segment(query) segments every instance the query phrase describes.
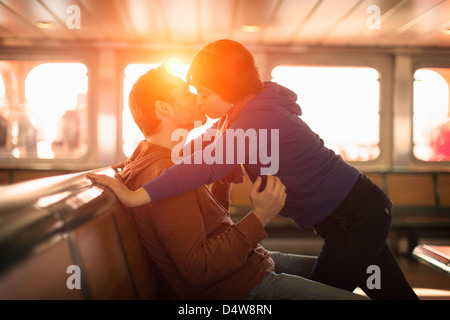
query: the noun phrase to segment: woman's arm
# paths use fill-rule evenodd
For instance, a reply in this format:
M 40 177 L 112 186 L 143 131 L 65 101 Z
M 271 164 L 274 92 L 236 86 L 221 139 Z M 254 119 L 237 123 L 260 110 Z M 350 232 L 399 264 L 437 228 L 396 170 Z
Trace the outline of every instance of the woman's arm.
M 160 176 L 135 191 L 130 190 L 120 181 L 105 175 L 101 175 L 90 173 L 86 176 L 94 182 L 98 183 L 110 188 L 115 194 L 121 203 L 128 207 L 134 207 L 153 202 L 173 196 L 181 194 L 188 191 L 196 189 L 204 185 L 210 184 L 222 178 L 237 165 L 233 163 L 228 165 L 225 161 L 211 164 L 200 161 L 197 159 L 205 159 L 203 155 L 207 157 L 212 152 L 216 152 L 222 155 L 225 160 L 226 156 L 221 148 L 214 148 L 215 144 L 213 143 L 204 150 L 197 151 L 190 156 L 188 161 L 182 161 L 165 170 Z
M 112 178 L 93 174 L 89 174 L 88 177 L 97 182 L 111 188 L 121 202 L 128 207 L 133 207 L 156 201 L 184 193 L 212 183 L 218 181 L 224 177 L 237 166 L 247 161 L 249 156 L 249 143 L 240 144 L 236 142 L 236 133 L 232 130 L 227 130 L 203 150 L 197 151 L 171 167 L 167 169 L 158 177 L 145 185 L 141 188 L 135 191 L 131 191 L 122 184 Z M 237 140 L 242 139 L 240 136 Z
M 151 202 L 151 198 L 144 188 L 140 188 L 135 191 L 130 190 L 120 181 L 118 179 L 112 178 L 106 175 L 101 175 L 90 173 L 88 173 L 87 176 L 89 178 L 94 182 L 105 186 L 111 189 L 115 194 L 119 200 L 122 204 L 128 207 L 134 207 L 149 203 Z

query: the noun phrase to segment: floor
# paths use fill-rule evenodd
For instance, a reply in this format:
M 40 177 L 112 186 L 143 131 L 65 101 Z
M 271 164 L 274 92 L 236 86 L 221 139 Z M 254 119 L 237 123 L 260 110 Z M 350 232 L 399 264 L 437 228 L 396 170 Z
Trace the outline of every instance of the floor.
M 400 240 L 398 247 L 397 258 L 402 269 L 407 279 L 421 300 L 450 300 L 450 276 L 418 261 L 406 254 L 407 243 Z M 316 236 L 310 237 L 284 238 L 267 238 L 261 243 L 266 249 L 292 253 L 311 255 L 318 255 L 322 245 L 322 240 Z M 421 239 L 420 243 L 443 245 L 450 245 L 450 238 L 438 240 L 434 239 Z M 358 288 L 355 292 L 363 294 Z

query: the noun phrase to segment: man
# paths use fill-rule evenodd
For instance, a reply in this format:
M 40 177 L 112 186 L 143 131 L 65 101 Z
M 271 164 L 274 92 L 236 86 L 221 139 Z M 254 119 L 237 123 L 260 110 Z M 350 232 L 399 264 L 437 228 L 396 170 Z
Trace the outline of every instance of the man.
M 268 252 L 258 243 L 266 237 L 264 227 L 282 208 L 286 199 L 285 187 L 277 177 L 269 176 L 264 190 L 260 192 L 261 178 L 256 181 L 251 191 L 252 211 L 238 223 L 234 224 L 225 208 L 219 203 L 206 186 L 171 198 L 131 209 L 135 218 L 142 241 L 150 257 L 156 265 L 171 297 L 177 299 L 355 299 L 362 298 L 349 292 L 311 281 L 299 275 L 308 275 L 316 258 Z M 157 177 L 167 168 L 173 165 L 171 158 L 172 149 L 178 142 L 171 139 L 173 131 L 179 128 L 192 129 L 195 121 L 205 121 L 205 116 L 185 82 L 169 73 L 162 66 L 151 70 L 139 78 L 132 88 L 129 99 L 130 110 L 134 120 L 146 138 L 140 143 L 130 158 L 120 166 L 122 170 L 115 177 L 133 191 Z M 108 186 L 108 177 L 90 174 L 93 180 Z

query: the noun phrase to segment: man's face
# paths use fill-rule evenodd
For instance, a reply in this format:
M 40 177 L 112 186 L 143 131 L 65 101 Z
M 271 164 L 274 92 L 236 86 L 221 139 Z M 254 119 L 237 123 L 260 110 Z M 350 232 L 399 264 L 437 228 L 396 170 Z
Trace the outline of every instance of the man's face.
M 194 127 L 194 121 L 201 121 L 203 125 L 206 121 L 206 117 L 200 105 L 197 104 L 196 99 L 196 95 L 191 92 L 188 84 L 176 76 L 172 76 L 170 81 L 174 84 L 174 88 L 171 93 L 173 99 L 172 104 L 174 108 L 175 114 L 173 121 L 180 127 L 190 130 Z

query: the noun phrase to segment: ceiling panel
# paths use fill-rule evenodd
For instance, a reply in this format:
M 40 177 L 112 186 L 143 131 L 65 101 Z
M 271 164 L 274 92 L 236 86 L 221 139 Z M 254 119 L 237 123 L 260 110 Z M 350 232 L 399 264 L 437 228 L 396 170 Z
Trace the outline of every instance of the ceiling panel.
M 450 19 L 435 27 L 434 27 L 429 31 L 423 33 L 419 36 L 415 38 L 410 40 L 410 45 L 421 46 L 443 46 L 450 47 L 450 34 L 445 34 L 442 30 L 450 28 Z M 450 17 L 450 12 L 449 15 Z
M 203 42 L 209 42 L 217 39 L 230 38 L 233 31 L 233 25 L 235 25 L 237 5 L 238 1 L 208 0 L 201 0 L 200 10 L 199 14 L 200 18 L 201 33 Z
M 433 24 L 436 25 L 436 21 L 433 19 L 440 17 L 444 14 L 448 14 L 449 11 L 445 12 L 445 4 L 448 0 L 431 0 L 424 2 L 408 3 L 402 12 L 404 14 L 400 14 L 397 16 L 404 16 L 403 19 L 398 18 L 394 20 L 391 16 L 388 22 L 392 25 L 396 25 L 392 29 L 391 33 L 379 41 L 379 45 L 388 44 L 393 44 L 395 43 L 408 45 L 412 41 L 428 30 Z
M 276 8 L 277 0 L 248 0 L 246 1 L 239 1 L 236 10 L 236 15 L 234 21 L 231 37 L 237 41 L 250 44 L 255 44 L 266 28 L 271 28 L 270 22 L 273 13 Z M 245 28 L 253 28 L 257 26 L 257 30 L 252 32 L 244 32 Z
M 71 0 L 34 0 L 38 3 L 49 11 L 62 22 L 65 27 L 73 36 L 73 37 L 79 41 L 88 40 L 97 40 L 95 39 L 107 40 L 108 35 L 97 22 L 97 20 L 80 2 Z M 72 11 L 68 10 L 71 5 L 77 5 L 80 9 L 80 29 L 67 27 L 68 22 L 70 22 L 74 13 Z M 29 2 L 33 0 L 24 0 Z M 55 40 L 59 40 L 58 38 L 54 38 Z
M 261 38 L 263 43 L 267 43 L 284 44 L 293 42 L 293 40 L 308 22 L 320 5 L 322 1 L 312 0 L 299 1 L 295 0 L 286 0 L 281 2 L 277 13 L 269 26 L 267 25 Z
M 137 36 L 126 11 L 122 1 L 118 0 L 78 0 L 78 3 L 82 4 L 82 13 L 87 11 L 87 18 L 95 19 L 95 23 L 99 27 L 106 36 L 106 40 L 117 40 L 121 41 L 125 40 L 134 41 L 138 40 Z M 81 22 L 84 23 L 84 15 Z M 94 21 L 91 20 L 89 23 Z
M 382 27 L 382 20 L 377 25 L 376 17 L 377 11 L 379 7 L 380 19 L 382 19 L 383 15 L 393 10 L 394 12 L 396 6 L 400 6 L 407 1 L 403 0 L 388 0 L 390 1 L 382 0 L 365 0 L 364 2 L 360 3 L 354 11 L 350 14 L 325 37 L 324 36 L 322 44 L 333 45 L 337 45 L 341 44 L 348 45 L 359 41 L 359 38 L 364 36 L 372 30 Z
M 424 15 L 426 12 L 440 3 L 446 2 L 448 0 L 411 1 L 403 1 L 399 3 L 386 12 L 382 12 L 381 23 L 381 28 L 369 30 L 357 41 L 362 45 L 375 45 L 379 46 L 384 45 L 404 45 L 412 40 L 411 34 L 404 34 L 403 30 L 407 30 L 419 16 Z
M 378 46 L 450 46 L 450 36 L 442 31 L 450 28 L 450 0 L 0 0 L 0 43 L 33 43 L 78 42 L 143 43 L 152 45 L 181 44 L 200 45 L 220 38 L 229 38 L 248 44 L 286 46 L 295 45 Z M 73 4 L 80 8 L 81 27 L 77 29 L 69 29 L 66 23 L 70 15 L 67 8 Z M 380 28 L 368 28 L 368 19 L 372 18 L 373 12 L 369 11 L 370 6 L 380 9 Z M 49 29 L 37 28 L 37 21 L 53 22 L 53 27 Z M 243 25 L 251 25 L 259 27 L 251 32 L 243 31 Z
M 413 45 L 420 41 L 429 45 L 450 45 L 450 36 L 443 37 L 446 35 L 442 31 L 443 28 L 450 26 L 450 1 L 442 1 L 422 13 L 409 23 L 399 29 L 395 35 L 389 39 L 391 43 L 406 44 Z
M 162 13 L 165 18 L 168 30 L 170 37 L 170 41 L 183 44 L 186 43 L 195 43 L 201 39 L 200 19 L 199 14 L 200 6 L 200 2 L 196 0 L 186 0 L 182 1 L 176 0 L 165 0 L 161 1 Z
M 31 38 L 45 38 L 45 34 L 39 29 L 30 21 L 19 12 L 20 11 L 15 10 L 7 5 L 2 1 L 0 4 L 0 26 L 5 30 L 18 37 Z
M 43 6 L 39 3 L 35 1 L 23 0 L 3 0 L 2 2 L 4 6 L 15 12 L 22 17 L 22 24 L 26 24 L 30 29 L 34 30 L 34 32 L 38 37 L 47 38 L 51 38 L 72 39 L 73 37 L 69 31 L 62 22 L 62 21 L 53 15 Z M 41 29 L 36 25 L 39 23 L 50 23 L 52 27 Z
M 8 30 L 5 28 L 1 26 L 0 27 L 0 39 L 2 38 L 6 39 L 11 38 L 17 37 L 16 36 L 12 31 Z
M 127 10 L 130 21 L 134 27 L 134 29 L 141 41 L 148 42 L 166 42 L 171 38 L 167 26 L 162 9 L 160 1 L 150 0 L 123 0 L 123 7 Z
M 342 19 L 350 14 L 359 6 L 362 1 L 360 0 L 342 0 L 336 1 L 332 0 L 320 1 L 320 5 L 305 25 L 299 30 L 295 36 L 294 41 L 304 44 L 311 44 L 316 45 L 321 43 L 323 39 L 336 25 L 342 21 Z

